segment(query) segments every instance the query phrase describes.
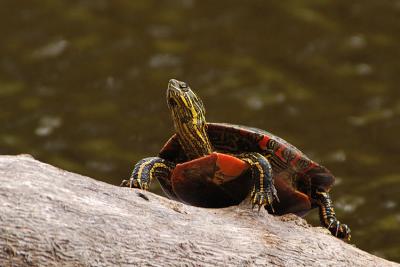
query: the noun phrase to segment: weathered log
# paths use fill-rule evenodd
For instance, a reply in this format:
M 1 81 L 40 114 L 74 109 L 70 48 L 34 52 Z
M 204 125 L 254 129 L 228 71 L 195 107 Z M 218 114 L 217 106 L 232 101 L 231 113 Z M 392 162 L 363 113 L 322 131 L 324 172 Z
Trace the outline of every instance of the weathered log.
M 27 156 L 0 156 L 0 266 L 177 266 L 230 266 L 400 266 L 397 264 L 371 255 L 333 237 L 325 229 L 310 226 L 302 219 L 294 215 L 276 217 L 263 212 L 258 213 L 251 210 L 247 204 L 223 209 L 206 209 L 193 207 L 147 192 L 135 189 L 122 188 L 101 182 L 42 163 Z

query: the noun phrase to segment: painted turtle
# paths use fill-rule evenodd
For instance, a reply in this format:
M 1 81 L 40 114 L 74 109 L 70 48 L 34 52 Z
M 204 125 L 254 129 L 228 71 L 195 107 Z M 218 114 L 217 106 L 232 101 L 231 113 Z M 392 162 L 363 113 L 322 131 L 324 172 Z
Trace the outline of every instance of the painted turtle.
M 259 129 L 224 123 L 207 123 L 205 119 L 205 109 L 201 100 L 186 83 L 172 79 L 168 83 L 167 96 L 167 103 L 171 113 L 176 133 L 167 141 L 157 157 L 150 157 L 141 160 L 136 164 L 129 180 L 124 180 L 121 185 L 148 190 L 151 181 L 156 177 L 167 196 L 173 199 L 193 205 L 203 207 L 224 207 L 238 204 L 246 198 L 249 193 L 253 206 L 264 207 L 271 213 L 279 215 L 289 213 L 293 213 L 303 216 L 313 208 L 319 207 L 321 224 L 328 229 L 333 235 L 346 240 L 350 240 L 350 230 L 348 226 L 339 222 L 336 217 L 328 192 L 336 179 L 326 168 L 309 159 L 299 150 L 284 140 L 268 132 Z

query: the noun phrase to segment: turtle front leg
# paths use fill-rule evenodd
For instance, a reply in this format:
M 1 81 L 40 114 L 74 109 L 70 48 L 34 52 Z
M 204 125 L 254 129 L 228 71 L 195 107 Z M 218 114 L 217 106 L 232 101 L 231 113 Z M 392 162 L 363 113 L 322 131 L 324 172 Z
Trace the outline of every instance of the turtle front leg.
M 264 206 L 271 214 L 275 212 L 272 205 L 273 201 L 276 200 L 279 202 L 279 200 L 276 189 L 275 189 L 272 176 L 272 169 L 270 164 L 268 160 L 262 155 L 258 153 L 254 152 L 249 152 L 238 155 L 238 159 L 239 158 L 250 165 L 251 172 L 254 183 L 254 187 L 252 191 L 250 196 L 252 201 L 252 208 L 257 204 L 259 209 Z
M 321 190 L 315 189 L 313 196 L 317 203 L 319 207 L 319 213 L 321 224 L 325 227 L 335 236 L 341 239 L 350 240 L 351 236 L 351 231 L 349 227 L 345 224 L 341 223 L 337 220 L 335 212 L 333 207 L 332 202 L 328 193 L 320 189 Z
M 148 157 L 150 158 L 145 158 L 141 160 L 136 164 L 129 180 L 123 180 L 120 186 L 125 186 L 133 188 L 140 188 L 144 190 L 148 190 L 150 185 L 154 178 L 158 178 L 158 180 L 164 182 L 168 180 L 170 176 L 171 172 L 175 166 L 173 163 L 158 157 Z

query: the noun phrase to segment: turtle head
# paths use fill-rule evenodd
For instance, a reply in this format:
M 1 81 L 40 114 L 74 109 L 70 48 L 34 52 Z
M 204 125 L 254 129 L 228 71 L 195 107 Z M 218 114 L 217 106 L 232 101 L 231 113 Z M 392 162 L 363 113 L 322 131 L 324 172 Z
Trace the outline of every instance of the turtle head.
M 211 145 L 207 133 L 207 127 L 205 117 L 205 109 L 202 101 L 191 89 L 187 83 L 173 79 L 171 79 L 168 84 L 167 95 L 167 103 L 171 113 L 175 129 L 179 137 L 179 140 L 187 156 L 192 159 L 207 155 L 211 153 Z

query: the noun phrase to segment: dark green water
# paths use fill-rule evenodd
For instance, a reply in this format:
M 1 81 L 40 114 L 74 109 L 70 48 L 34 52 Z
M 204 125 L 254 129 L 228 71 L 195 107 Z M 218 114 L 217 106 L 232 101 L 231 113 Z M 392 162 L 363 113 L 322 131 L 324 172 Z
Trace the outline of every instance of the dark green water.
M 349 224 L 353 232 L 352 242 L 362 249 L 392 260 L 400 261 L 400 46 L 400 1 L 263 1 L 189 0 L 153 1 L 145 0 L 57 1 L 45 0 L 15 1 L 8 0 L 0 2 L 0 154 L 30 153 L 42 161 L 114 184 L 129 176 L 133 163 L 143 157 L 155 155 L 173 130 L 165 102 L 165 90 L 169 78 L 185 79 L 205 101 L 208 120 L 248 125 L 268 130 L 296 145 L 312 158 L 328 167 L 338 178 L 337 185 L 332 192 L 340 220 Z M 317 225 L 317 211 L 307 218 Z

